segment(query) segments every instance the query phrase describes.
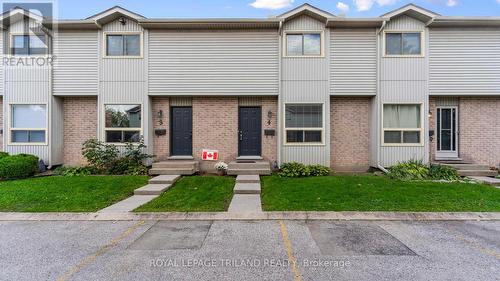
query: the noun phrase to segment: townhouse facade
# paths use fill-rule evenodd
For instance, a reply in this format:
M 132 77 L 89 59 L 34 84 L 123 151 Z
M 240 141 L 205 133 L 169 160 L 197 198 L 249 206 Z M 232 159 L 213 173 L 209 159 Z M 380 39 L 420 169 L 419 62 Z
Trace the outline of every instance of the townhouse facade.
M 498 167 L 500 161 L 500 17 L 447 17 L 414 5 L 407 5 L 376 18 L 349 18 L 339 17 L 307 4 L 278 16 L 262 19 L 149 19 L 117 6 L 83 20 L 45 20 L 17 8 L 3 15 L 3 66 L 1 70 L 2 147 L 5 152 L 37 154 L 48 165 L 82 165 L 81 146 L 86 139 L 94 138 L 123 147 L 123 142 L 136 142 L 142 137 L 157 161 L 198 160 L 202 171 L 213 169 L 213 161 L 202 161 L 202 150 L 216 150 L 221 161 L 262 160 L 277 164 L 294 161 L 329 166 L 336 170 L 364 171 L 371 167 L 388 167 L 400 161 L 418 159 L 427 162 L 446 160 L 461 160 Z

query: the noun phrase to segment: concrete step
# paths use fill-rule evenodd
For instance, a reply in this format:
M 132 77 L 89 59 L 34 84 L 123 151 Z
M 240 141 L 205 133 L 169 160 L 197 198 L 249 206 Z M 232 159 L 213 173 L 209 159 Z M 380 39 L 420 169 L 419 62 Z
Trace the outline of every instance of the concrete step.
M 236 183 L 234 187 L 234 194 L 260 194 L 261 192 L 261 187 L 260 183 Z
M 490 177 L 494 177 L 498 174 L 497 171 L 489 170 L 459 170 L 458 172 L 460 176 L 477 176 Z
M 99 211 L 101 213 L 116 213 L 129 212 L 143 205 L 157 197 L 159 195 L 133 195 L 133 196 L 112 205 Z
M 198 163 L 197 161 L 183 160 L 172 160 L 168 161 L 156 162 L 152 164 L 152 168 L 156 169 L 159 168 L 172 168 L 187 169 L 196 168 L 198 167 Z
M 440 165 L 448 166 L 452 167 L 458 170 L 489 170 L 490 167 L 488 165 L 472 164 L 442 164 Z
M 149 170 L 149 174 L 152 175 L 192 175 L 198 171 L 193 168 L 187 169 L 189 168 L 183 168 L 181 169 L 177 168 L 153 168 Z
M 262 212 L 261 202 L 260 195 L 256 194 L 235 194 L 233 197 L 229 207 L 228 212 L 239 213 L 257 213 Z
M 172 184 L 177 181 L 180 177 L 180 175 L 159 175 L 149 180 L 149 183 L 152 184 Z
M 238 175 L 236 178 L 236 183 L 260 183 L 260 179 L 259 175 Z
M 266 161 L 255 161 L 254 163 L 246 162 L 242 162 L 232 161 L 234 162 L 230 162 L 228 166 L 229 169 L 270 169 L 270 163 Z
M 269 175 L 271 174 L 271 170 L 269 169 L 228 169 L 227 174 L 230 175 Z
M 134 194 L 137 195 L 158 195 L 162 193 L 171 187 L 171 184 L 149 184 L 142 187 L 135 190 L 134 189 Z
M 496 178 L 488 177 L 474 176 L 469 177 L 471 178 L 478 181 L 482 183 L 489 184 L 495 186 L 500 187 L 500 179 Z

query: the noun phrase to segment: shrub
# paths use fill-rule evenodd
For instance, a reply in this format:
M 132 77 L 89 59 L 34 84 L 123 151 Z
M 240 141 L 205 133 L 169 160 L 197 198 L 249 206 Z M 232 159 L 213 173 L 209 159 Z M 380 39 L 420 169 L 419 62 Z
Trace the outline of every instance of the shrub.
M 143 164 L 145 160 L 155 157 L 156 156 L 145 153 L 144 152 L 147 147 L 144 143 L 144 139 L 142 137 L 139 142 L 139 143 L 136 144 L 132 143 L 126 143 L 125 148 L 124 158 L 128 158 L 131 162 L 139 163 Z
M 115 175 L 143 175 L 147 174 L 147 169 L 142 163 L 134 161 L 134 160 L 126 157 L 122 157 L 114 161 L 113 163 L 107 171 L 108 174 Z
M 284 163 L 282 164 L 279 172 L 278 175 L 282 177 L 305 177 L 310 176 L 310 171 L 308 167 L 301 163 L 293 162 L 289 162 L 291 163 Z
M 0 150 L 0 159 L 5 158 L 3 157 L 8 157 L 9 155 L 9 153 L 5 152 L 1 152 Z
M 329 175 L 331 171 L 329 167 L 324 166 L 320 165 L 309 165 L 308 167 L 310 171 L 310 175 L 313 176 L 327 176 Z
M 437 180 L 444 180 L 453 181 L 461 179 L 458 173 L 457 170 L 452 167 L 444 165 L 431 165 L 429 170 L 429 174 L 430 178 Z
M 62 166 L 55 169 L 54 172 L 55 175 L 66 176 L 87 176 L 96 173 L 95 169 L 94 169 L 90 167 L 66 167 Z
M 82 150 L 82 154 L 86 159 L 90 166 L 100 171 L 105 171 L 109 169 L 111 165 L 115 162 L 118 157 L 118 150 L 115 145 L 111 144 L 105 144 L 98 140 L 94 139 L 90 139 L 84 142 Z
M 33 155 L 23 154 L 16 155 L 8 156 L 3 155 L 0 159 L 0 178 L 5 179 L 15 179 L 26 178 L 30 177 L 34 175 L 38 172 L 38 157 Z
M 405 162 L 400 162 L 390 168 L 389 171 L 388 176 L 393 179 L 406 180 L 422 180 L 429 179 L 429 167 L 418 160 L 410 160 Z

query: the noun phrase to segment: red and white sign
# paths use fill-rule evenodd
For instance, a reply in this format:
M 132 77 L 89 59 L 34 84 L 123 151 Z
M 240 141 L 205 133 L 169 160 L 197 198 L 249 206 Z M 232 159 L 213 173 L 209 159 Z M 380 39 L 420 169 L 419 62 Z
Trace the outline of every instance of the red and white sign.
M 217 150 L 213 150 L 203 149 L 202 152 L 202 160 L 207 161 L 217 161 L 219 156 L 218 152 Z

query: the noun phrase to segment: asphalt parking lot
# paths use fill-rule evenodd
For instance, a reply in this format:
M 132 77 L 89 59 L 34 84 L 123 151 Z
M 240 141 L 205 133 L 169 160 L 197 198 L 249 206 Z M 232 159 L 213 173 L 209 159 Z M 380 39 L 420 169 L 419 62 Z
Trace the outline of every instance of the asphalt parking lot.
M 408 222 L 328 221 L 309 221 L 90 221 L 0 222 L 0 280 L 346 280 L 500 280 L 500 222 Z

